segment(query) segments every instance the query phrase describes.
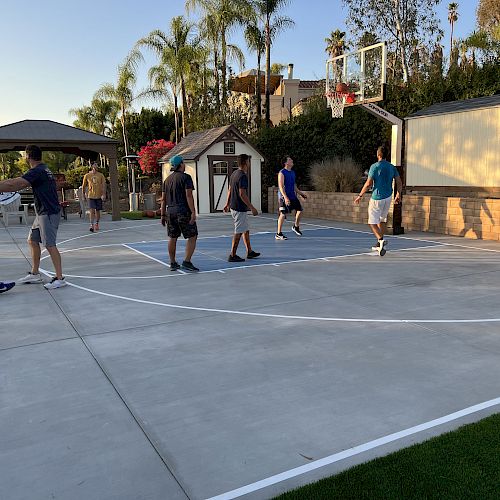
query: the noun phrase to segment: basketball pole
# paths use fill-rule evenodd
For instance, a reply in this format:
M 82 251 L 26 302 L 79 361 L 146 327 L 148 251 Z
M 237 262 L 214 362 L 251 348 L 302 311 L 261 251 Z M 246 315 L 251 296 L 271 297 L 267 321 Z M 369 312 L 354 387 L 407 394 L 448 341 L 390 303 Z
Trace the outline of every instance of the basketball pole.
M 392 128 L 391 153 L 391 162 L 398 170 L 398 171 L 403 179 L 402 164 L 403 127 L 403 120 L 390 113 L 371 102 L 361 103 L 362 107 L 375 116 L 390 124 Z M 393 234 L 404 234 L 404 229 L 402 226 L 402 201 L 399 205 L 394 205 L 393 212 Z

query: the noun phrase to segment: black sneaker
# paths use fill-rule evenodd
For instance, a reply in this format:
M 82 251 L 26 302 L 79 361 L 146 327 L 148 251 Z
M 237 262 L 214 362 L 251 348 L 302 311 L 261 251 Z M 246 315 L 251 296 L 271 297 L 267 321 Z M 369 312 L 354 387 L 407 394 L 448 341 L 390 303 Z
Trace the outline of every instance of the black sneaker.
M 181 266 L 176 262 L 171 262 L 170 265 L 170 269 L 171 271 L 175 271 L 179 270 Z
M 302 233 L 299 227 L 294 225 L 292 227 L 293 232 L 299 236 L 302 236 Z
M 275 239 L 278 240 L 287 240 L 287 236 L 286 236 L 282 233 L 278 233 L 275 235 Z
M 94 232 L 94 227 L 92 223 L 89 228 L 90 233 L 91 232 Z
M 231 254 L 228 258 L 228 262 L 243 262 L 246 260 L 236 255 L 232 256 Z
M 251 259 L 259 257 L 261 255 L 260 252 L 256 252 L 252 250 L 247 254 L 247 259 Z
M 182 266 L 181 266 L 183 270 L 191 272 L 198 272 L 199 270 L 198 268 L 194 266 L 191 262 L 185 261 L 183 261 Z

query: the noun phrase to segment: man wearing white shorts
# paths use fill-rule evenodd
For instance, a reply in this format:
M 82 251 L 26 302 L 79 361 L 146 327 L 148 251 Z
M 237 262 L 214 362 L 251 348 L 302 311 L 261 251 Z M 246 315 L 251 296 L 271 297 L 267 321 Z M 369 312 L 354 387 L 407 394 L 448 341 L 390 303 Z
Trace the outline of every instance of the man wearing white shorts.
M 237 250 L 242 235 L 247 252 L 247 259 L 252 259 L 260 256 L 260 252 L 256 252 L 252 249 L 250 241 L 250 230 L 248 220 L 247 211 L 250 210 L 255 217 L 259 213 L 252 204 L 248 196 L 248 181 L 247 172 L 249 164 L 249 157 L 245 154 L 238 155 L 238 169 L 234 171 L 230 178 L 226 204 L 224 208 L 224 212 L 231 211 L 234 224 L 234 232 L 231 250 L 228 260 L 230 262 L 242 262 L 246 260 L 236 254 Z
M 385 247 L 387 242 L 384 238 L 388 214 L 391 204 L 393 192 L 393 180 L 395 181 L 396 187 L 396 194 L 394 198 L 394 203 L 398 204 L 401 198 L 402 184 L 398 171 L 393 165 L 386 160 L 387 154 L 387 149 L 384 145 L 377 149 L 377 162 L 371 165 L 367 179 L 360 193 L 354 201 L 355 204 L 359 204 L 364 194 L 373 186 L 372 196 L 369 203 L 368 214 L 368 223 L 377 240 L 377 245 L 371 249 L 378 252 L 380 256 L 385 255 L 386 251 Z

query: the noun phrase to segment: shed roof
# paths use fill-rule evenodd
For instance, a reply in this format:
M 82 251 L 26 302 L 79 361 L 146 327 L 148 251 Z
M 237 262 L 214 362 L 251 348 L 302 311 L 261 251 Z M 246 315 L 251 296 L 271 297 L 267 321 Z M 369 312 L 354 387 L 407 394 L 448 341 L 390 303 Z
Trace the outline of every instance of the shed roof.
M 159 163 L 167 163 L 174 155 L 181 155 L 184 160 L 198 160 L 203 153 L 211 146 L 225 137 L 231 135 L 237 137 L 240 141 L 245 142 L 258 151 L 238 130 L 233 124 L 190 133 L 185 137 L 173 148 L 159 160 Z
M 437 103 L 412 114 L 405 118 L 410 119 L 434 115 L 446 114 L 470 111 L 472 110 L 497 106 L 500 106 L 500 94 L 496 95 L 471 99 Z

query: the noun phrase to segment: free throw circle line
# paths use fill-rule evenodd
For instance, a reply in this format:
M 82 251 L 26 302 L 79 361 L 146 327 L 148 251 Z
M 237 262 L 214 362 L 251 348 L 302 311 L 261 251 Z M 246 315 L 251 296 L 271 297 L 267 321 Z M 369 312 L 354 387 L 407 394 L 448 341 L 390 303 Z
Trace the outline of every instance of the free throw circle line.
M 361 323 L 378 323 L 409 324 L 413 323 L 418 324 L 430 324 L 445 323 L 449 324 L 476 323 L 496 323 L 500 322 L 500 318 L 462 319 L 389 319 L 355 318 L 323 317 L 278 314 L 253 312 L 202 307 L 165 303 L 134 298 L 110 293 L 88 288 L 68 282 L 68 285 L 81 290 L 103 296 L 137 303 L 177 309 L 226 314 L 244 316 L 309 321 L 332 322 Z M 51 276 L 46 270 L 39 268 L 46 276 Z

